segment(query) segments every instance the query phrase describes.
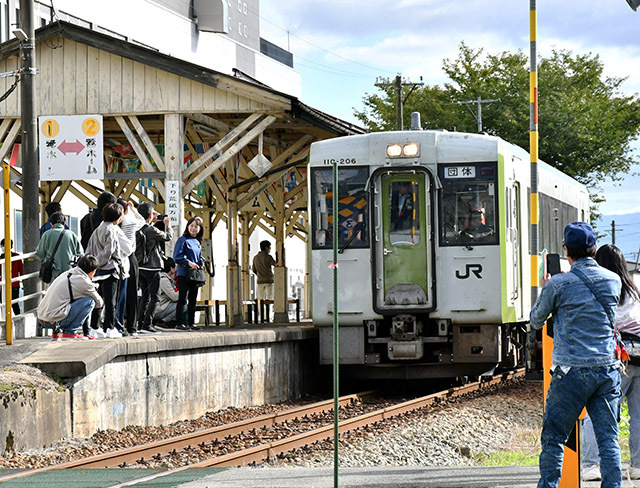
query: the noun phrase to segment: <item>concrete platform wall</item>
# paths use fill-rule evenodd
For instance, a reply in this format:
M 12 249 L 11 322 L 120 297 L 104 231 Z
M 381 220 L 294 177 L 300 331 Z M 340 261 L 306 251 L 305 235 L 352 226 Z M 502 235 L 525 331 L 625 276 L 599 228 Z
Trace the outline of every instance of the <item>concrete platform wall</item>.
M 313 365 L 303 362 L 314 355 L 315 341 L 289 342 L 189 351 L 173 351 L 130 357 L 119 357 L 79 380 L 72 387 L 73 402 L 72 425 L 74 437 L 89 437 L 98 430 L 121 429 L 128 425 L 164 425 L 184 419 L 194 419 L 208 412 L 232 406 L 236 407 L 253 406 L 296 399 L 310 389 Z

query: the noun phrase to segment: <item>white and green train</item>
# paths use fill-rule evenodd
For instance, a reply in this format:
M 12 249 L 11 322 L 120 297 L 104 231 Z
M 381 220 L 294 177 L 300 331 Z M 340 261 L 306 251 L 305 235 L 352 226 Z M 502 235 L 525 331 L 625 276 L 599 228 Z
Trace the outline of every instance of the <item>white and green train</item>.
M 320 360 L 323 365 L 333 363 L 333 242 L 333 165 L 338 164 L 339 294 L 339 358 L 343 373 L 354 377 L 415 379 L 475 376 L 492 373 L 497 367 L 524 364 L 527 323 L 531 305 L 530 212 L 530 165 L 528 152 L 497 137 L 453 132 L 412 130 L 358 135 L 317 142 L 310 147 L 309 174 L 310 246 L 313 320 L 320 332 Z M 561 253 L 563 228 L 569 222 L 588 219 L 589 201 L 586 187 L 545 163 L 539 163 L 540 249 Z

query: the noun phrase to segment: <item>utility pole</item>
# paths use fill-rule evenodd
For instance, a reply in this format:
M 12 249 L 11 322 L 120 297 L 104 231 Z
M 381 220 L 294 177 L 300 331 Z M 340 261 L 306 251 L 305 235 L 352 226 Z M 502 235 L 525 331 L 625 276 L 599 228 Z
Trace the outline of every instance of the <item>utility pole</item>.
M 488 103 L 501 102 L 501 98 L 493 99 L 488 99 L 482 100 L 480 95 L 479 97 L 478 95 L 477 100 L 473 100 L 454 102 L 460 105 L 466 105 L 469 110 L 474 117 L 477 121 L 478 127 L 478 133 L 482 133 L 482 111 L 481 107 L 482 103 Z M 477 104 L 477 113 L 476 115 L 468 105 Z
M 403 130 L 403 106 L 416 88 L 425 84 L 421 82 L 415 83 L 407 81 L 403 81 L 402 77 L 398 74 L 392 83 L 388 78 L 378 78 L 376 81 L 375 86 L 382 88 L 395 87 L 396 102 L 395 104 L 396 112 L 396 124 L 397 130 Z M 404 87 L 412 87 L 404 98 L 402 96 Z
M 37 71 L 35 67 L 35 17 L 33 0 L 20 0 L 20 27 L 27 38 L 22 41 L 21 96 L 21 151 L 23 171 L 22 176 L 23 232 L 23 250 L 27 253 L 35 251 L 39 240 L 39 177 L 37 135 L 37 112 L 35 92 L 35 75 Z M 40 284 L 38 280 L 26 280 L 25 285 L 25 295 L 31 294 L 40 290 Z M 25 275 L 39 270 L 35 258 L 27 258 L 25 262 Z M 31 299 L 25 305 L 25 309 L 36 308 L 39 299 Z
M 616 241 L 616 231 L 620 232 L 624 230 L 622 229 L 617 229 L 615 224 L 615 220 L 612 220 L 611 223 L 611 231 L 612 245 L 615 245 Z

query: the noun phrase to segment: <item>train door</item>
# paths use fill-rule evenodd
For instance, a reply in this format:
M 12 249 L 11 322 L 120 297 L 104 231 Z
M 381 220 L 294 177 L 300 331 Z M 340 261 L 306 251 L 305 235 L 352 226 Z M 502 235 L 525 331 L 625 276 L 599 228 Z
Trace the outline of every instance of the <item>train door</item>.
M 374 293 L 374 307 L 378 313 L 400 313 L 423 312 L 433 308 L 433 299 L 431 286 L 433 273 L 432 259 L 431 184 L 429 177 L 424 170 L 416 170 L 409 172 L 385 171 L 374 174 L 372 181 L 376 211 L 374 257 L 375 274 Z
M 518 317 L 522 317 L 524 313 L 522 295 L 522 276 L 521 251 L 520 191 L 519 183 L 515 182 L 511 185 L 507 185 L 505 200 L 506 206 L 506 274 L 507 296 L 510 306 L 515 307 Z

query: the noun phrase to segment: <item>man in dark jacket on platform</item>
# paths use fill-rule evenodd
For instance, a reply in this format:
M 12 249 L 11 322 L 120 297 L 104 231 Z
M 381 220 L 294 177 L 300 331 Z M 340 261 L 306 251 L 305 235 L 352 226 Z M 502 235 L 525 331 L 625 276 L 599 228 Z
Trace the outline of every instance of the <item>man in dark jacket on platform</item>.
M 144 235 L 141 239 L 137 238 L 136 255 L 139 265 L 139 282 L 142 289 L 138 327 L 141 333 L 155 333 L 160 332 L 151 324 L 156 310 L 159 297 L 160 285 L 160 273 L 164 266 L 163 256 L 160 249 L 160 243 L 171 241 L 172 233 L 169 217 L 164 216 L 165 232 L 152 225 L 158 214 L 151 203 L 146 202 L 139 205 L 138 212 L 147 222 L 138 232 Z

